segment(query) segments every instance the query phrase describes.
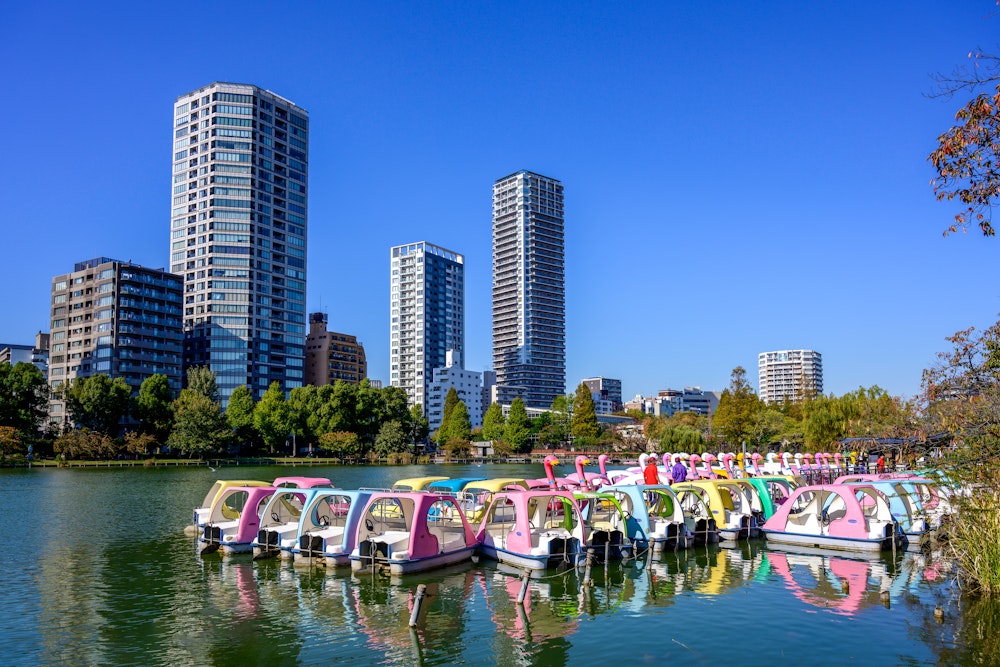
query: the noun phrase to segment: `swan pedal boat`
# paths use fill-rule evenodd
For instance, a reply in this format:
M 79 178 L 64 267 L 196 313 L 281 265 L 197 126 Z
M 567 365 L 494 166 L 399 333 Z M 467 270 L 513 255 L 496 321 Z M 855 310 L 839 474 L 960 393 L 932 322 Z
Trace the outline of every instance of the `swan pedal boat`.
M 666 550 L 686 548 L 693 543 L 693 537 L 685 521 L 685 517 L 678 498 L 669 485 L 654 485 L 636 484 L 634 485 L 616 485 L 604 487 L 603 491 L 614 494 L 626 515 L 626 533 L 636 549 L 651 549 L 654 554 Z
M 905 537 L 885 498 L 872 485 L 859 483 L 851 485 L 812 485 L 797 488 L 788 499 L 764 525 L 762 529 L 768 541 L 791 545 L 851 551 L 875 552 L 904 547 Z
M 694 502 L 694 497 L 698 497 L 708 508 L 716 524 L 720 541 L 732 541 L 760 537 L 759 519 L 763 516 L 763 507 L 757 491 L 749 482 L 743 479 L 702 479 L 671 485 L 684 508 Z
M 495 494 L 485 512 L 476 535 L 480 554 L 491 559 L 531 571 L 543 570 L 560 564 L 577 565 L 587 537 L 586 526 L 578 504 L 570 491 L 533 489 L 518 491 L 502 491 Z
M 583 551 L 600 562 L 605 558 L 618 560 L 631 557 L 634 553 L 633 545 L 626 532 L 626 513 L 618 499 L 613 493 L 598 491 L 574 491 L 573 496 L 579 506 L 586 528 L 587 539 L 583 546 Z
M 352 571 L 387 570 L 390 575 L 401 575 L 429 570 L 471 559 L 478 545 L 472 529 L 454 496 L 417 491 L 373 492 L 364 507 L 357 531 L 356 545 L 350 555 Z

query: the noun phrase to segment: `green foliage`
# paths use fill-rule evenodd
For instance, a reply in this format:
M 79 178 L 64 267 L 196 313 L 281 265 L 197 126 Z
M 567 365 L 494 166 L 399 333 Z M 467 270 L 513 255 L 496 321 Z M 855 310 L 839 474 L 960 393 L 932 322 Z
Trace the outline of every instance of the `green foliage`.
M 409 438 L 402 422 L 394 420 L 383 423 L 376 437 L 373 450 L 380 457 L 387 457 L 391 454 L 406 452 L 409 448 Z
M 518 453 L 527 453 L 530 449 L 529 437 L 531 432 L 530 422 L 527 415 L 526 407 L 522 399 L 518 397 L 513 401 L 505 424 L 503 440 L 510 445 L 513 452 Z
M 63 396 L 66 402 L 68 413 L 72 421 L 82 428 L 113 436 L 118 433 L 120 421 L 128 414 L 131 401 L 131 389 L 123 377 L 111 378 L 105 374 L 98 374 L 88 377 L 79 377 L 63 386 Z
M 687 426 L 672 426 L 665 420 L 661 420 L 651 429 L 647 426 L 647 436 L 651 442 L 655 443 L 656 447 L 659 451 L 674 452 L 690 452 L 703 450 L 703 439 L 701 431 Z
M 469 440 L 457 436 L 451 438 L 444 444 L 442 448 L 445 454 L 445 460 L 451 460 L 457 458 L 468 458 L 471 454 L 471 445 Z
M 256 439 L 257 434 L 253 424 L 254 404 L 252 393 L 245 384 L 235 388 L 231 394 L 225 412 L 225 418 L 228 425 L 233 431 L 236 442 L 242 444 L 249 443 Z
M 424 416 L 422 406 L 415 405 L 410 408 L 410 414 L 409 427 L 413 438 L 413 442 L 418 443 L 422 443 L 426 442 L 430 431 L 428 419 Z
M 890 396 L 878 386 L 862 388 L 839 397 L 822 396 L 803 402 L 801 407 L 802 417 L 801 427 L 807 451 L 819 451 L 829 448 L 832 443 L 847 437 L 896 438 L 909 437 L 918 427 L 916 407 L 912 404 Z
M 274 381 L 269 387 L 255 407 L 253 413 L 253 423 L 254 427 L 271 453 L 284 444 L 291 432 L 292 425 L 292 415 L 287 402 L 278 382 Z
M 135 402 L 134 415 L 140 423 L 140 432 L 153 436 L 157 442 L 165 442 L 170 432 L 173 422 L 172 404 L 175 397 L 170 388 L 168 378 L 163 374 L 155 374 L 146 378 L 141 384 L 137 398 Z
M 200 455 L 219 452 L 227 445 L 231 437 L 231 431 L 221 410 L 220 404 L 201 393 L 185 388 L 173 403 L 174 426 L 166 444 L 184 454 L 196 454 Z
M 757 413 L 764 409 L 764 405 L 747 381 L 745 369 L 739 366 L 732 371 L 730 385 L 723 393 L 713 418 L 712 426 L 714 432 L 721 436 L 724 442 L 737 449 L 745 442 L 751 444 L 753 435 L 753 426 Z
M 204 396 L 213 402 L 219 402 L 220 400 L 217 383 L 214 372 L 208 366 L 196 366 L 188 369 L 187 374 L 187 388 L 193 392 Z
M 35 365 L 25 362 L 20 362 L 13 365 L 0 363 L 0 426 L 10 426 L 23 436 L 34 436 L 46 417 L 49 394 L 49 388 L 41 371 Z
M 471 437 L 471 423 L 469 413 L 467 407 L 464 402 L 460 400 L 454 407 L 449 420 L 449 431 L 451 435 L 451 439 L 459 439 L 468 442 Z
M 358 456 L 362 453 L 362 449 L 360 441 L 357 434 L 345 431 L 325 432 L 319 439 L 319 447 L 336 457 L 343 458 L 350 458 Z
M 492 403 L 485 412 L 483 419 L 483 426 L 482 431 L 484 439 L 495 442 L 503 438 L 505 422 L 501 406 L 497 403 Z
M 573 402 L 573 411 L 571 419 L 571 433 L 575 439 L 585 438 L 594 439 L 598 438 L 601 432 L 600 424 L 597 419 L 595 405 L 589 389 L 584 383 L 580 383 L 576 390 Z
M 440 446 L 446 443 L 450 434 L 451 416 L 455 407 L 459 402 L 459 397 L 455 387 L 450 387 L 446 395 L 443 408 L 441 423 L 438 430 L 437 441 Z
M 785 430 L 785 418 L 781 411 L 773 408 L 764 408 L 755 414 L 749 432 L 754 449 L 762 451 L 780 434 Z

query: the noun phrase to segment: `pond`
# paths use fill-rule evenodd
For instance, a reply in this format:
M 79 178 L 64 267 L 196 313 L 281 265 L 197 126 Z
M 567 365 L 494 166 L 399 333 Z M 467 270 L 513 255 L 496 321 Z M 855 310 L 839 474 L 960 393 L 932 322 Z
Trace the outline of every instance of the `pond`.
M 195 539 L 182 531 L 215 479 L 269 479 L 294 474 L 326 476 L 343 488 L 386 487 L 399 478 L 435 474 L 451 476 L 541 476 L 538 465 L 377 467 L 261 467 L 2 470 L 0 476 L 4 499 L 0 530 L 9 546 L 0 553 L 4 592 L 0 616 L 0 648 L 7 664 L 26 665 L 455 665 L 584 665 L 613 663 L 691 665 L 857 665 L 1000 664 L 1000 605 L 960 600 L 949 570 L 938 557 L 911 553 L 863 559 L 835 553 L 780 551 L 758 539 L 735 547 L 702 547 L 594 568 L 589 586 L 580 572 L 553 570 L 529 583 L 525 604 L 516 603 L 523 584 L 518 572 L 484 561 L 415 576 L 353 576 L 348 568 L 328 570 L 242 556 L 198 555 Z M 415 628 L 408 627 L 418 585 L 427 590 Z

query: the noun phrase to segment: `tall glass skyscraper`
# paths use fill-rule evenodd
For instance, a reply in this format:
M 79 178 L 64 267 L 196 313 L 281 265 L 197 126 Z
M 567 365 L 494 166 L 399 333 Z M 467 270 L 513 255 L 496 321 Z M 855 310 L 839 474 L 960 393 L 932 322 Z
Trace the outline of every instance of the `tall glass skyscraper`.
M 565 353 L 565 292 L 563 187 L 560 181 L 523 170 L 495 181 L 493 188 L 493 267 L 492 312 L 493 366 L 496 376 L 498 402 L 507 404 L 519 395 L 528 407 L 548 408 L 556 396 L 565 393 L 566 374 Z
M 209 366 L 215 373 L 224 404 L 235 387 L 246 384 L 258 399 L 274 380 L 286 391 L 302 385 L 304 360 L 307 227 L 307 195 L 309 119 L 306 111 L 276 94 L 251 85 L 217 82 L 179 97 L 174 106 L 174 141 L 170 271 L 184 277 L 184 366 Z
M 390 385 L 405 389 L 409 406 L 420 405 L 427 415 L 428 389 L 433 380 L 433 370 L 447 366 L 448 351 L 453 351 L 463 359 L 465 334 L 465 309 L 464 256 L 425 242 L 391 247 L 391 270 Z

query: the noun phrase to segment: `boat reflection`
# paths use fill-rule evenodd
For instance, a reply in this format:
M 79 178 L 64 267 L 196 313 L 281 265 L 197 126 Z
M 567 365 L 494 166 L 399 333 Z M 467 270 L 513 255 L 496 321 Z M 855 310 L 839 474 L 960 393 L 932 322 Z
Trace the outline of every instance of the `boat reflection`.
M 811 606 L 844 616 L 854 616 L 867 607 L 890 604 L 893 580 L 899 571 L 896 562 L 890 557 L 875 557 L 866 559 L 860 554 L 856 557 L 847 557 L 841 552 L 830 552 L 817 549 L 798 549 L 794 551 L 772 550 L 767 553 L 767 560 L 774 574 L 784 580 L 785 586 L 795 597 Z
M 423 664 L 422 645 L 435 645 L 435 659 L 448 664 L 459 664 L 468 648 L 462 642 L 469 605 L 473 604 L 475 585 L 477 574 L 469 562 L 428 573 L 400 577 L 352 576 L 349 600 L 356 618 L 356 628 L 363 636 L 367 647 L 378 655 L 385 654 L 385 662 L 391 664 Z M 424 588 L 422 600 L 417 594 L 422 584 Z M 410 621 L 415 621 L 415 627 L 410 627 Z

